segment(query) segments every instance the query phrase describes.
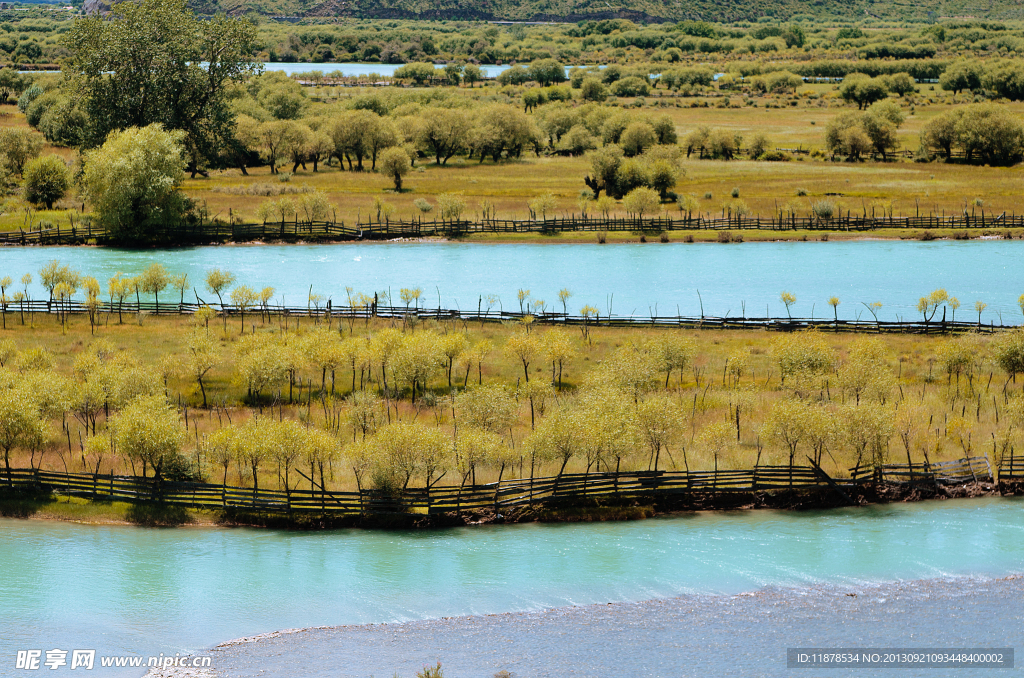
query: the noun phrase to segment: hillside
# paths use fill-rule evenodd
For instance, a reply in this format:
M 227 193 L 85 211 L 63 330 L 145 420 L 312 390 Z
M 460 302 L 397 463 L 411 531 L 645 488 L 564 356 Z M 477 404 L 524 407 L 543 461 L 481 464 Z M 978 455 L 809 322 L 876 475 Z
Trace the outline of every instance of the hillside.
M 1024 5 L 1006 0 L 926 0 L 922 2 L 857 0 L 196 0 L 193 5 L 198 11 L 207 12 L 221 9 L 233 14 L 252 12 L 259 14 L 328 18 L 337 17 L 390 19 L 550 21 L 579 21 L 591 19 L 624 18 L 645 21 L 696 19 L 725 22 L 740 21 L 756 21 L 764 16 L 785 20 L 800 15 L 818 18 L 854 20 L 872 17 L 888 20 L 925 20 L 943 17 L 969 17 L 995 19 L 1024 19 Z

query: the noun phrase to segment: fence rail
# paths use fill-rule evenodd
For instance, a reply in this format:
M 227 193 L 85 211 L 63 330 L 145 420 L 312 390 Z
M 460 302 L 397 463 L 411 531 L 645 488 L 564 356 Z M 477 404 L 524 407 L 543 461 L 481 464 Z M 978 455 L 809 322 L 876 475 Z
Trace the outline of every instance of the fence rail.
M 850 469 L 850 479 L 832 479 L 816 466 L 763 466 L 741 470 L 565 474 L 553 477 L 514 479 L 478 485 L 408 488 L 392 496 L 368 489 L 356 492 L 326 490 L 303 474 L 298 486 L 286 490 L 231 486 L 199 482 L 175 482 L 146 477 L 82 473 L 65 473 L 35 469 L 0 470 L 0 486 L 84 497 L 133 502 L 158 501 L 169 505 L 216 510 L 233 509 L 279 513 L 316 513 L 342 515 L 405 513 L 432 514 L 485 509 L 498 511 L 526 505 L 574 504 L 588 499 L 644 497 L 654 499 L 697 493 L 727 493 L 790 489 L 836 489 L 848 500 L 844 490 L 869 482 L 917 482 L 952 485 L 993 479 L 987 458 L 973 457 L 930 465 L 888 465 Z
M 588 316 L 542 311 L 532 313 L 485 309 L 420 308 L 377 304 L 373 301 L 355 306 L 336 306 L 330 301 L 317 306 L 259 305 L 245 308 L 229 305 L 211 304 L 220 315 L 232 318 L 281 317 L 304 317 L 319 321 L 328 319 L 352 322 L 374 319 L 406 319 L 472 322 L 519 322 L 529 315 L 535 323 L 579 327 L 640 327 L 690 329 L 746 329 L 790 332 L 811 329 L 838 332 L 926 334 L 941 334 L 963 332 L 995 332 L 1018 325 L 956 321 L 948 321 L 944 318 L 932 321 L 882 320 L 716 316 L 626 316 L 597 314 Z M 93 313 L 97 323 L 109 323 L 112 318 L 126 319 L 139 314 L 156 315 L 192 315 L 207 302 L 197 295 L 194 302 L 185 302 L 183 293 L 176 296 L 171 292 L 164 297 L 168 301 L 141 301 L 133 295 L 123 301 L 102 300 L 91 311 L 82 301 L 34 299 L 18 301 L 0 299 L 0 320 L 4 322 L 29 322 L 32 315 L 86 315 Z
M 679 219 L 668 216 L 642 218 L 578 215 L 524 220 L 491 218 L 480 220 L 394 220 L 358 222 L 351 226 L 335 220 L 313 221 L 293 220 L 269 223 L 229 223 L 214 221 L 186 224 L 177 228 L 158 231 L 151 235 L 156 240 L 177 243 L 238 242 L 260 240 L 324 240 L 333 241 L 437 236 L 454 237 L 477 233 L 527 233 L 627 231 L 632 232 L 771 230 L 869 231 L 880 229 L 999 229 L 1024 227 L 1024 215 L 971 212 L 900 216 L 864 211 L 857 213 L 840 210 L 827 218 L 783 213 L 754 216 L 724 212 L 718 217 L 707 214 L 680 213 Z M 85 218 L 80 225 L 44 227 L 0 233 L 0 245 L 61 245 L 110 242 L 106 230 Z

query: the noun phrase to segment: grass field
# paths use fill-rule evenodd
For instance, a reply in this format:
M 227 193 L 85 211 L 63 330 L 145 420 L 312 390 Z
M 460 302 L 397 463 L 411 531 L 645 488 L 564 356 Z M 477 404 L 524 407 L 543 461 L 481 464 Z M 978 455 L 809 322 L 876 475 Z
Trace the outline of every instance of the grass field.
M 1024 199 L 1020 191 L 1021 167 L 989 167 L 907 161 L 846 163 L 798 155 L 790 162 L 721 161 L 689 159 L 681 162 L 685 174 L 674 190 L 697 198 L 703 215 L 718 216 L 739 204 L 752 215 L 777 214 L 780 209 L 807 215 L 813 202 L 827 196 L 844 210 L 908 215 L 954 213 L 969 207 L 990 214 L 1024 212 Z M 403 193 L 394 193 L 387 178 L 374 172 L 346 172 L 330 166 L 317 173 L 299 168 L 286 183 L 263 167 L 250 169 L 248 177 L 236 169 L 216 171 L 208 178 L 187 179 L 182 186 L 186 194 L 205 207 L 210 218 L 255 221 L 257 208 L 264 201 L 311 189 L 324 190 L 333 206 L 333 217 L 350 225 L 374 213 L 374 199 L 380 198 L 393 206 L 392 219 L 407 219 L 422 215 L 413 202 L 422 198 L 432 203 L 444 191 L 464 194 L 467 218 L 479 218 L 482 200 L 492 204 L 498 218 L 527 218 L 529 201 L 548 192 L 556 197 L 558 214 L 578 213 L 577 200 L 590 166 L 585 159 L 527 154 L 520 159 L 496 164 L 455 157 L 444 167 L 422 158 L 406 180 Z M 835 85 L 815 84 L 805 88 L 819 98 L 730 95 L 731 108 L 717 107 L 725 98 L 679 97 L 656 89 L 644 111 L 672 116 L 681 140 L 687 132 L 701 125 L 730 130 L 748 139 L 758 132 L 766 133 L 777 148 L 823 149 L 826 122 L 847 108 L 834 95 Z M 18 199 L 8 199 L 0 216 L 0 229 L 15 230 L 43 221 L 64 226 L 81 219 L 82 197 L 72 192 L 54 211 L 36 211 Z M 899 135 L 904 149 L 916 150 L 921 127 L 930 118 L 960 101 L 947 94 L 922 84 Z M 25 126 L 24 117 L 13 107 L 8 107 L 0 125 Z M 44 152 L 55 152 L 71 160 L 75 153 L 69 149 L 48 147 Z M 591 236 L 566 235 L 562 241 L 592 240 Z M 907 234 L 872 233 L 872 237 L 899 237 Z M 1020 114 L 1024 104 L 1005 104 Z M 675 204 L 665 204 L 665 212 L 674 215 Z M 750 239 L 780 237 L 770 232 Z M 353 97 L 363 91 L 353 88 L 345 94 Z M 709 103 L 709 107 L 690 107 L 698 103 Z M 806 235 L 789 233 L 787 239 Z

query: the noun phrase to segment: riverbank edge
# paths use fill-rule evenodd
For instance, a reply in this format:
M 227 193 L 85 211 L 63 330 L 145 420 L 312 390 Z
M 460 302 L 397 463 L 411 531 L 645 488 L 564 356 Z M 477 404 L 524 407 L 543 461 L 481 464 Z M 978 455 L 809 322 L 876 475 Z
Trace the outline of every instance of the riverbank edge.
M 108 502 L 53 494 L 37 495 L 12 492 L 0 487 L 0 517 L 100 525 L 118 525 L 144 527 L 248 527 L 295 530 L 351 529 L 402 530 L 423 530 L 485 525 L 532 523 L 572 523 L 640 520 L 709 511 L 784 510 L 801 511 L 924 501 L 994 497 L 1024 496 L 1024 481 L 1002 481 L 998 483 L 975 481 L 956 485 L 928 484 L 862 483 L 842 494 L 829 487 L 735 492 L 695 492 L 664 497 L 606 497 L 569 504 L 549 501 L 533 507 L 525 506 L 503 512 L 476 510 L 435 514 L 399 514 L 337 517 L 312 514 L 293 514 L 261 513 L 230 509 L 217 511 L 194 509 L 151 502 Z
M 328 245 L 416 243 L 465 244 L 650 244 L 734 244 L 746 242 L 845 242 L 879 240 L 908 241 L 1024 239 L 1024 228 L 983 228 L 973 229 L 935 227 L 927 229 L 887 228 L 853 231 L 814 229 L 777 230 L 771 229 L 737 229 L 732 231 L 719 229 L 660 231 L 620 231 L 482 232 L 453 236 L 401 236 L 378 238 L 269 238 L 172 243 L 164 241 L 134 246 L 144 249 L 165 249 L 188 248 L 197 246 Z M 97 243 L 94 238 L 79 241 L 47 244 L 30 243 L 1 245 L 13 248 L 36 247 L 124 247 Z

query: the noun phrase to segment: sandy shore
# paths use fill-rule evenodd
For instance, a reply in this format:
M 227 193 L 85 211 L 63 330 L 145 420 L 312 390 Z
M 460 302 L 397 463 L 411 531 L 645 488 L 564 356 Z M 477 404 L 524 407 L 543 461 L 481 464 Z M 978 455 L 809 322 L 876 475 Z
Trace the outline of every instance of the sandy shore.
M 441 661 L 447 678 L 488 677 L 505 670 L 519 678 L 585 676 L 785 676 L 852 675 L 849 670 L 806 670 L 786 669 L 786 647 L 876 647 L 931 648 L 1024 646 L 1024 578 L 999 579 L 956 578 L 858 587 L 813 586 L 806 589 L 771 589 L 733 596 L 698 595 L 635 603 L 581 606 L 526 613 L 453 618 L 405 623 L 289 630 L 223 643 L 212 650 L 214 672 L 151 672 L 146 678 L 240 678 L 254 676 L 352 677 L 393 676 L 412 677 L 425 665 Z M 964 673 L 955 669 L 875 669 L 871 676 L 952 676 Z M 1005 675 L 1007 671 L 976 669 L 970 676 Z

